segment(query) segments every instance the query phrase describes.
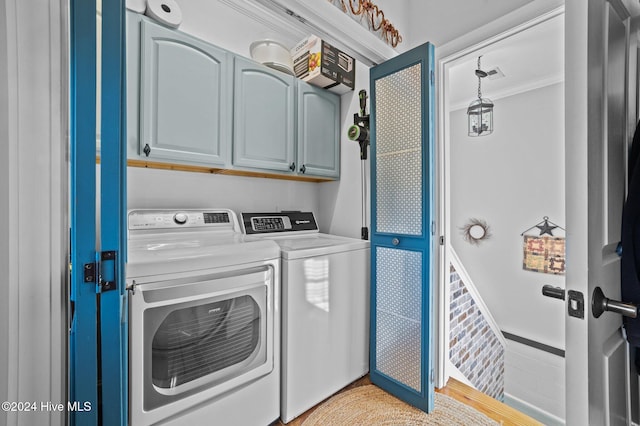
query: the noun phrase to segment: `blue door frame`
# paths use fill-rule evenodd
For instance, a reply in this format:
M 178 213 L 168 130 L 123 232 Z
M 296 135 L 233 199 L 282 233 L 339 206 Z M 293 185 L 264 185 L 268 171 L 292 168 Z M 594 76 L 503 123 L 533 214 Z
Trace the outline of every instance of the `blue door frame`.
M 71 204 L 71 257 L 72 266 L 70 299 L 72 323 L 69 342 L 69 400 L 90 404 L 90 410 L 69 413 L 70 424 L 89 425 L 97 424 L 98 414 L 98 378 L 97 325 L 96 316 L 97 302 L 95 281 L 98 275 L 95 270 L 96 248 L 95 219 L 96 215 L 96 168 L 95 164 L 96 146 L 96 115 L 95 111 L 96 95 L 96 7 L 95 0 L 71 1 L 70 10 L 70 148 L 71 153 L 70 184 Z
M 115 258 L 111 261 L 115 280 L 115 288 L 106 292 L 104 284 L 100 296 L 100 315 L 102 424 L 107 425 L 126 425 L 128 417 L 128 305 L 124 266 L 126 258 L 126 212 L 127 208 L 126 187 L 126 73 L 125 0 L 102 0 L 102 35 L 101 150 L 101 251 L 103 260 L 106 253 L 116 253 Z M 103 280 L 109 282 L 111 277 L 104 275 Z M 108 267 L 103 261 L 103 275 Z
M 78 425 L 125 425 L 127 421 L 127 353 L 127 294 L 124 277 L 124 261 L 126 257 L 126 157 L 125 12 L 124 0 L 102 0 L 102 46 L 100 188 L 100 247 L 97 252 L 96 208 L 97 194 L 96 183 L 96 0 L 71 0 L 70 5 L 70 75 L 71 227 L 72 267 L 70 300 L 72 325 L 69 342 L 69 401 L 73 404 L 69 410 L 70 423 Z
M 372 204 L 371 267 L 370 377 L 372 382 L 408 403 L 428 413 L 434 407 L 433 352 L 435 340 L 433 336 L 433 255 L 435 134 L 434 45 L 426 43 L 370 69 L 371 113 L 371 200 Z M 412 105 L 416 119 L 411 125 L 420 127 L 418 149 L 403 150 L 402 132 L 386 131 L 386 140 L 392 140 L 399 159 L 408 152 L 419 152 L 419 158 L 412 157 L 413 164 L 420 166 L 420 176 L 407 188 L 402 178 L 415 175 L 408 173 L 396 173 L 398 163 L 388 162 L 394 152 L 379 153 L 378 139 L 384 130 L 384 118 L 378 108 L 384 101 L 378 96 L 388 96 L 390 92 L 417 94 Z M 416 209 L 421 216 L 411 231 L 392 231 L 393 226 L 379 225 L 383 217 L 386 225 L 404 218 L 389 217 L 394 214 L 401 214 L 396 205 L 402 204 L 407 189 L 417 190 L 419 197 L 414 191 L 411 195 L 421 199 Z M 419 65 L 419 76 L 406 85 L 401 81 L 393 81 L 393 89 L 382 95 L 376 91 L 384 85 L 383 80 L 410 69 L 417 70 Z M 392 99 L 394 116 L 406 117 L 403 99 Z M 386 182 L 379 172 L 379 161 L 385 175 L 392 177 Z M 390 195 L 395 201 L 390 204 L 381 199 Z M 410 358 L 407 369 L 396 368 Z M 405 374 L 408 368 L 413 373 Z M 407 334 L 406 329 L 414 330 Z

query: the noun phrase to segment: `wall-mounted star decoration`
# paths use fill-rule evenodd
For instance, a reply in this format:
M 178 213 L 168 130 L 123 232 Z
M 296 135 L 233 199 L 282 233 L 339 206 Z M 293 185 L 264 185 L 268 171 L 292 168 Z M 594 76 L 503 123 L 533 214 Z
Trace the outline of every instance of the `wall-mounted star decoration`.
M 544 216 L 544 221 L 540 224 L 535 226 L 540 229 L 540 237 L 544 234 L 548 234 L 553 237 L 553 229 L 558 228 L 558 226 L 554 224 L 553 225 L 549 222 L 548 217 Z
M 522 236 L 527 232 L 537 228 L 540 230 L 540 236 L 547 234 L 554 237 L 553 230 L 558 228 L 564 231 L 564 229 L 558 225 L 550 221 L 548 216 L 544 216 L 542 221 L 535 225 L 527 229 L 521 233 Z

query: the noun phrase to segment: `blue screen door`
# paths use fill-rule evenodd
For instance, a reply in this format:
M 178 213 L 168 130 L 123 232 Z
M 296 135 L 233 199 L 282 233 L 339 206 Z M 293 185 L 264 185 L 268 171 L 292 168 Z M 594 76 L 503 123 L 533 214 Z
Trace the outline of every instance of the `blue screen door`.
M 103 0 L 100 13 L 95 0 L 71 0 L 70 5 L 70 160 L 71 260 L 72 265 L 70 298 L 71 312 L 71 326 L 69 342 L 69 424 L 82 425 L 125 425 L 127 420 L 127 293 L 124 287 L 124 267 L 126 236 L 125 220 L 126 206 L 125 99 L 124 0 Z M 96 124 L 96 87 L 98 62 L 102 66 L 101 81 L 100 130 Z M 96 186 L 96 135 L 100 133 L 100 190 Z M 102 22 L 100 61 L 97 57 L 98 21 Z M 98 196 L 100 200 L 100 221 L 96 220 Z
M 371 97 L 371 142 L 372 218 L 371 255 L 372 275 L 370 341 L 370 376 L 373 383 L 414 406 L 428 412 L 432 410 L 434 402 L 433 367 L 433 280 L 432 274 L 434 190 L 434 147 L 435 135 L 433 65 L 435 48 L 429 42 L 370 69 Z

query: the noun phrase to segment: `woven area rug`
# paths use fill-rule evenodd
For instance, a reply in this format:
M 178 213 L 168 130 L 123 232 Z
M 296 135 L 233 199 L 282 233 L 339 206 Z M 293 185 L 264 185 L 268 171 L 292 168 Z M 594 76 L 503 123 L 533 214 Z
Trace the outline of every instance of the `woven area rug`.
M 411 406 L 396 398 L 374 385 L 366 385 L 346 391 L 334 396 L 316 408 L 302 424 L 302 426 L 366 426 L 383 425 L 406 426 L 429 425 L 464 425 L 493 426 L 498 424 L 483 414 L 447 396 L 435 393 L 435 408 L 433 412 L 427 414 Z

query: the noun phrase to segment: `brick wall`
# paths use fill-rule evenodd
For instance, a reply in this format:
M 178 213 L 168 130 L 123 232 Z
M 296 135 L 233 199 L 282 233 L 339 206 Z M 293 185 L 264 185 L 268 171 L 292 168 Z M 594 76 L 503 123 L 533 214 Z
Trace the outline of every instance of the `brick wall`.
M 450 334 L 449 357 L 452 364 L 456 366 L 465 377 L 479 390 L 500 401 L 504 401 L 504 359 L 505 349 L 466 288 L 464 283 L 452 265 L 450 269 Z

